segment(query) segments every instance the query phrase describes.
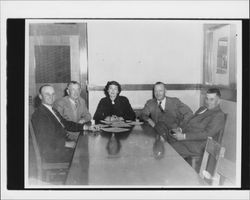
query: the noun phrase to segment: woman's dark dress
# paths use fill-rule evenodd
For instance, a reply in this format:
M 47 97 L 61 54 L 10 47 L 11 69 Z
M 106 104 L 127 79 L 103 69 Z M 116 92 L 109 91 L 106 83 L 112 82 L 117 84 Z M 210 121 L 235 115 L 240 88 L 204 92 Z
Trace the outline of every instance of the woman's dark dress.
M 108 97 L 102 98 L 99 103 L 96 111 L 93 118 L 97 124 L 98 122 L 99 124 L 100 120 L 104 120 L 107 116 L 110 116 L 115 115 L 119 117 L 123 117 L 125 121 L 126 120 L 135 120 L 136 116 L 127 98 L 123 96 L 117 96 L 115 100 L 113 105 L 112 102 L 110 98 Z

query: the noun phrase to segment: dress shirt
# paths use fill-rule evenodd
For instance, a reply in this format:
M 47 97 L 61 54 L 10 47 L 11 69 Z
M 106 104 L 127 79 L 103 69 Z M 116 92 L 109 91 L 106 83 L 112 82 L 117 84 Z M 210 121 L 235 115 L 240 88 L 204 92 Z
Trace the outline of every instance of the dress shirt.
M 161 106 L 164 111 L 165 109 L 166 101 L 166 97 L 164 97 L 164 99 L 162 101 L 157 100 L 158 106 L 161 101 L 161 104 L 160 106 Z
M 75 108 L 77 108 L 77 101 L 79 100 L 74 100 L 70 98 L 69 99 L 71 103 L 72 103 Z

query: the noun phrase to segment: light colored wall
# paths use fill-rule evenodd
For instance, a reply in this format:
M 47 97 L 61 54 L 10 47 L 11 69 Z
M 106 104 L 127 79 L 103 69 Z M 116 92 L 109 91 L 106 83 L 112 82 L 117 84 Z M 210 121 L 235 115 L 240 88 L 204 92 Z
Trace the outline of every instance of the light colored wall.
M 89 83 L 96 85 L 104 85 L 109 80 L 116 80 L 123 84 L 151 84 L 157 81 L 162 81 L 168 83 L 175 83 L 179 84 L 192 83 L 201 83 L 201 72 L 203 49 L 203 33 L 202 24 L 198 22 L 146 21 L 92 21 L 88 23 L 88 52 L 89 74 Z
M 129 21 L 124 20 L 118 21 L 103 21 L 92 21 L 88 22 L 88 53 L 89 83 L 92 86 L 104 86 L 109 80 L 115 80 L 122 84 L 153 84 L 159 80 L 168 84 L 201 84 L 203 45 L 203 26 L 201 22 L 187 21 L 183 22 L 177 21 Z M 169 96 L 175 96 L 179 97 L 195 111 L 199 106 L 200 91 L 169 91 Z M 152 91 L 123 91 L 122 94 L 128 97 L 133 107 L 142 107 L 148 99 L 152 98 Z M 89 91 L 89 110 L 93 114 L 100 99 L 104 95 L 102 91 Z
M 222 110 L 226 113 L 228 113 L 228 116 L 226 125 L 223 139 L 222 144 L 226 149 L 225 157 L 230 160 L 235 162 L 236 160 L 236 146 L 237 134 L 241 134 L 242 133 L 237 133 L 236 128 L 236 115 L 237 111 L 236 102 L 226 101 L 227 100 L 222 100 L 221 102 L 221 106 Z

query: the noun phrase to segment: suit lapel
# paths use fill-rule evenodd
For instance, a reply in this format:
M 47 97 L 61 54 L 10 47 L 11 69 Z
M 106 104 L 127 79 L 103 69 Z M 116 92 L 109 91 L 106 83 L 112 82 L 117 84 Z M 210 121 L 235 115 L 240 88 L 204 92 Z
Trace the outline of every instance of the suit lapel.
M 158 122 L 158 118 L 160 111 L 158 107 L 158 103 L 156 98 L 154 98 L 153 101 L 154 105 L 153 103 L 152 112 L 152 116 L 151 116 L 155 122 Z
M 218 111 L 220 109 L 218 108 L 214 108 L 216 109 L 208 110 L 205 112 L 204 111 L 204 116 L 208 116 Z M 201 115 L 202 115 L 202 114 L 201 113 Z
M 219 106 L 211 110 L 207 110 L 203 113 L 202 114 L 198 114 L 199 112 L 198 113 L 199 109 L 200 111 L 205 108 L 203 107 L 200 108 L 200 110 L 199 108 L 195 115 L 193 116 L 199 116 L 201 118 L 206 118 L 208 116 L 212 115 L 214 113 L 219 111 L 220 110 Z
M 200 107 L 195 113 L 195 115 L 199 115 L 199 113 L 200 113 L 207 108 L 204 106 Z
M 167 109 L 172 107 L 172 103 L 170 102 L 169 98 L 166 97 L 166 101 L 164 110 L 166 111 Z
M 75 108 L 71 101 L 69 97 L 67 97 L 67 104 L 69 107 L 69 109 L 68 109 L 70 113 L 68 113 L 71 117 L 70 118 L 71 120 L 77 122 L 78 116 L 78 112 L 79 106 L 78 109 Z M 72 120 L 73 119 L 75 120 Z
M 52 121 L 58 126 L 62 127 L 62 126 L 58 120 L 56 118 L 52 112 L 51 114 L 51 111 L 43 105 L 41 105 L 41 108 L 44 113 L 46 113 L 46 116 L 48 116 L 48 118 Z

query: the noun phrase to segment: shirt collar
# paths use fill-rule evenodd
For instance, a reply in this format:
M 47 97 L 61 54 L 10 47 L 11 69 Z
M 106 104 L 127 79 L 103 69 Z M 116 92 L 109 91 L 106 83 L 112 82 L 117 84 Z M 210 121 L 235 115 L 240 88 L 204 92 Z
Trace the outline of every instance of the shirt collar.
M 68 97 L 68 98 L 73 105 L 77 104 L 75 103 L 78 102 L 78 99 L 74 100 L 72 98 Z
M 51 113 L 55 116 L 58 121 L 62 126 L 63 128 L 64 126 L 60 120 L 57 115 L 54 111 L 52 107 L 52 106 L 41 103 L 47 108 L 48 108 Z
M 164 108 L 165 108 L 166 102 L 166 97 L 164 97 L 164 98 L 161 102 L 161 107 Z M 158 99 L 157 101 L 158 105 L 160 101 Z
M 69 97 L 68 96 L 69 101 L 74 104 L 75 104 L 75 101 Z
M 44 106 L 50 110 L 52 110 L 52 106 L 50 105 L 49 105 L 42 103 Z
M 214 108 L 209 110 L 207 107 L 208 112 L 209 111 L 215 111 L 220 110 L 220 105 L 218 105 Z

